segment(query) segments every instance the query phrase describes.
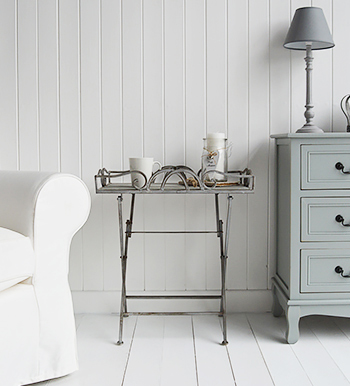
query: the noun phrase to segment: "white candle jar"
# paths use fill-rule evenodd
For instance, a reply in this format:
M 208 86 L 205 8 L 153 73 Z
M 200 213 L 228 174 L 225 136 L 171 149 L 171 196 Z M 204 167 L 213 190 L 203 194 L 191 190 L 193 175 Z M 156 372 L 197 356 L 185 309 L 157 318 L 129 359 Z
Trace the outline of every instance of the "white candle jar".
M 204 142 L 202 157 L 201 168 L 201 172 L 202 178 L 206 181 L 227 181 L 225 173 L 227 173 L 228 156 L 227 151 L 227 140 L 224 133 L 208 133 L 207 138 L 203 138 Z

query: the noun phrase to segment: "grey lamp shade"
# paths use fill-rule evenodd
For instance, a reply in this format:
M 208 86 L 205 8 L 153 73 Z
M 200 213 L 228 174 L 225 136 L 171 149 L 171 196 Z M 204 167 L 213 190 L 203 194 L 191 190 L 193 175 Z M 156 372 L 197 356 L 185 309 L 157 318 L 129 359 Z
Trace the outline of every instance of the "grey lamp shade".
M 322 9 L 317 7 L 304 7 L 296 10 L 295 14 L 285 40 L 284 47 L 288 49 L 299 50 L 306 50 L 306 43 L 311 44 L 313 50 L 330 48 L 334 47 L 334 43 Z

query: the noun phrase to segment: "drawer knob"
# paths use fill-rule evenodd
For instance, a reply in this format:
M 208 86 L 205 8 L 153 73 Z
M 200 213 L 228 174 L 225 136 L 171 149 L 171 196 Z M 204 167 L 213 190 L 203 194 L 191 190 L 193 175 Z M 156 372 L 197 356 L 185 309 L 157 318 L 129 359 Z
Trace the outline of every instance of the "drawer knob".
M 344 221 L 343 215 L 342 217 L 339 213 L 335 218 L 336 222 L 343 224 L 341 225 L 348 227 L 346 226 L 350 226 L 350 224 L 345 224 Z
M 350 174 L 350 171 L 344 171 L 344 166 L 341 162 L 337 162 L 335 165 L 335 168 L 340 171 L 344 174 Z
M 344 275 L 344 271 L 342 267 L 338 266 L 336 267 L 335 268 L 335 272 L 345 278 L 350 278 L 350 275 Z

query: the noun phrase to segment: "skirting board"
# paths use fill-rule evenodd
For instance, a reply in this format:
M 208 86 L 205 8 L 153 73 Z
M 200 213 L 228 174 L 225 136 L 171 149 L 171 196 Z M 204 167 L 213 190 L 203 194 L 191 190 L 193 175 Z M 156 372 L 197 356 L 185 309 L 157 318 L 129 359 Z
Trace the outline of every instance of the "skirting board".
M 141 299 L 128 299 L 128 311 L 150 312 L 163 311 L 161 312 L 172 311 L 190 312 L 193 311 L 218 311 L 220 304 L 220 300 L 187 299 L 173 300 L 155 299 L 151 300 Z M 72 291 L 72 294 L 75 313 L 119 313 L 120 303 L 120 291 Z M 272 301 L 272 294 L 270 290 L 247 290 L 243 291 L 231 290 L 226 291 L 227 303 L 227 313 L 240 312 L 267 312 L 271 311 Z M 171 295 L 205 295 L 218 294 L 217 292 L 205 291 L 187 291 L 185 292 L 171 292 Z M 169 292 L 148 292 L 146 294 L 169 295 Z M 143 293 L 137 292 L 128 294 L 136 295 L 140 295 Z

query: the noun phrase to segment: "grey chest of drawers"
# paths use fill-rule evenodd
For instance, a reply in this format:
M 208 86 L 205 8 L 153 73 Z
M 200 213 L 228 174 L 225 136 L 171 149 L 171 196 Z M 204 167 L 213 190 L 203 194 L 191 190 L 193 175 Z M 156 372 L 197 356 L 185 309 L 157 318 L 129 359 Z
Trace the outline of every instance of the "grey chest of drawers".
M 278 317 L 285 310 L 287 322 L 286 338 L 288 343 L 295 343 L 299 338 L 299 319 L 305 315 L 317 314 L 350 317 L 350 133 L 325 133 L 323 134 L 289 134 L 272 136 L 276 140 L 277 218 L 277 250 L 276 271 L 273 280 L 273 314 Z

